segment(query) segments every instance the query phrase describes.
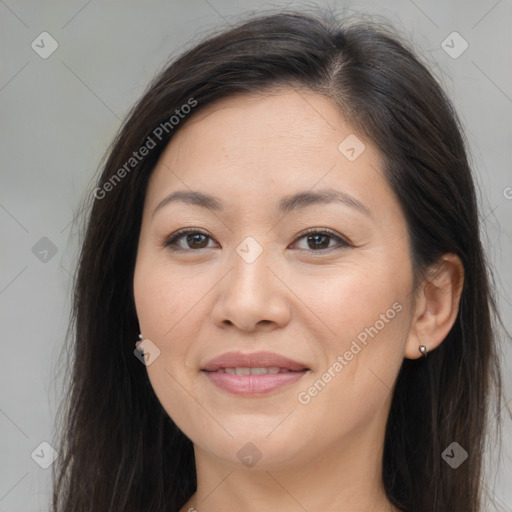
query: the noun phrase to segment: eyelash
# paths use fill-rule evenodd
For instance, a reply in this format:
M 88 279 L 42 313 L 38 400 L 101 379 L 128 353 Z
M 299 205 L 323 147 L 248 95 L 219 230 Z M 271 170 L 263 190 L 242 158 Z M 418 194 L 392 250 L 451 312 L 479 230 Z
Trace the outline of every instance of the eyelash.
M 338 246 L 330 247 L 323 249 L 316 250 L 310 249 L 299 249 L 299 250 L 311 253 L 323 253 L 338 249 L 342 249 L 353 246 L 348 240 L 329 228 L 309 228 L 298 236 L 293 243 L 294 244 L 301 239 L 313 234 L 327 236 L 338 241 Z M 199 249 L 194 249 L 188 248 L 184 249 L 176 246 L 178 240 L 189 234 L 201 234 L 210 239 L 211 240 L 215 240 L 206 232 L 197 228 L 186 228 L 179 230 L 168 237 L 162 245 L 173 252 L 196 252 L 202 250 L 209 249 L 208 247 Z

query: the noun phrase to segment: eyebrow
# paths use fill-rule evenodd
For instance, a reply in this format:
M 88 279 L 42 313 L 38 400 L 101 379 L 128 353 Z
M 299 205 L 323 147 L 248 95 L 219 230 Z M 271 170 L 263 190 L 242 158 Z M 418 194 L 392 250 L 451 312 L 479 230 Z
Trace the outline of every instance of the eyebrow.
M 306 191 L 283 197 L 278 204 L 278 209 L 280 213 L 284 215 L 297 210 L 316 204 L 329 204 L 339 202 L 355 209 L 371 217 L 371 211 L 361 202 L 349 194 L 333 189 L 325 189 L 317 191 Z M 210 195 L 195 191 L 175 191 L 164 198 L 156 207 L 153 212 L 152 217 L 165 206 L 174 202 L 180 202 L 191 205 L 197 206 L 215 211 L 223 211 L 224 208 L 220 199 Z

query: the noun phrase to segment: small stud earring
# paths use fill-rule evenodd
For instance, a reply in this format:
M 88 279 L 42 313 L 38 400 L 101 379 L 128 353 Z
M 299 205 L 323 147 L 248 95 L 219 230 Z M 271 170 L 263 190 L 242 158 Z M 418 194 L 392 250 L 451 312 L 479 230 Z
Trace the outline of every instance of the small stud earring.
M 420 345 L 419 348 L 419 350 L 424 357 L 427 357 L 428 351 L 426 346 L 424 345 Z
M 135 344 L 136 349 L 142 352 L 144 352 L 144 349 L 142 345 L 142 335 L 140 332 L 138 336 L 139 337 L 138 341 Z

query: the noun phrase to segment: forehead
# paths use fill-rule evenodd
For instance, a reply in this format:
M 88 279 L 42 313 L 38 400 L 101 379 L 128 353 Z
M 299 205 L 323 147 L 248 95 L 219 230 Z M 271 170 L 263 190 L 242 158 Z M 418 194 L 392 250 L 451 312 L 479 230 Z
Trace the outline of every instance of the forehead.
M 163 153 L 151 177 L 148 195 L 158 195 L 171 188 L 185 187 L 214 189 L 220 193 L 239 194 L 252 194 L 263 199 L 271 193 L 340 185 L 349 193 L 362 187 L 367 189 L 365 195 L 372 195 L 372 188 L 378 185 L 387 190 L 387 185 L 382 175 L 383 162 L 379 153 L 369 141 L 356 134 L 335 105 L 328 98 L 308 91 L 284 90 L 262 94 L 248 94 L 232 96 L 208 106 L 193 115 L 174 136 Z
M 194 139 L 200 139 L 203 144 L 209 144 L 212 151 L 219 144 L 218 152 L 229 149 L 231 155 L 257 157 L 249 152 L 257 148 L 265 154 L 272 152 L 276 157 L 299 151 L 303 157 L 312 157 L 312 150 L 325 152 L 325 156 L 337 157 L 340 137 L 354 132 L 331 100 L 310 91 L 296 90 L 278 90 L 257 94 L 239 94 L 216 102 L 193 116 L 183 129 L 178 132 L 169 147 L 184 144 L 194 144 Z

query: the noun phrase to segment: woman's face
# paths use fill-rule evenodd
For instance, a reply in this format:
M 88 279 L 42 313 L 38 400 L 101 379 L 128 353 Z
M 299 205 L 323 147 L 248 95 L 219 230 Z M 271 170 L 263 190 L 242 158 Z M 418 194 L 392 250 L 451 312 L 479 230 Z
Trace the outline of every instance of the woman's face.
M 394 382 L 402 362 L 411 323 L 413 278 L 405 218 L 383 175 L 383 159 L 371 144 L 346 123 L 328 99 L 310 92 L 291 91 L 232 97 L 200 111 L 179 130 L 163 154 L 150 179 L 145 202 L 134 279 L 135 302 L 141 330 L 149 356 L 147 371 L 156 395 L 171 418 L 194 443 L 197 454 L 230 463 L 282 469 L 320 456 L 349 457 L 355 462 L 379 455 Z

